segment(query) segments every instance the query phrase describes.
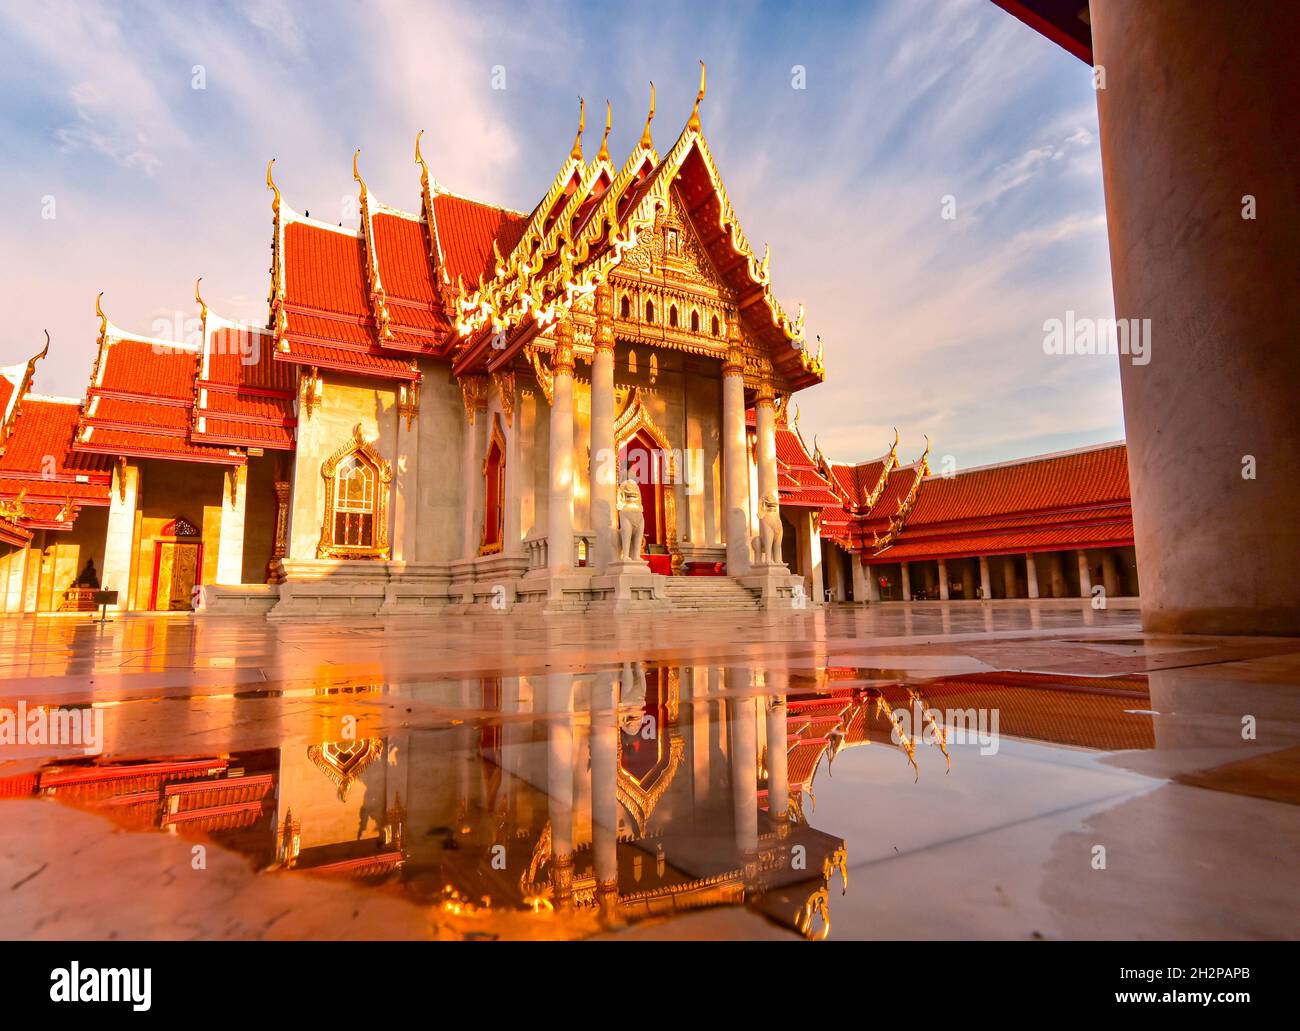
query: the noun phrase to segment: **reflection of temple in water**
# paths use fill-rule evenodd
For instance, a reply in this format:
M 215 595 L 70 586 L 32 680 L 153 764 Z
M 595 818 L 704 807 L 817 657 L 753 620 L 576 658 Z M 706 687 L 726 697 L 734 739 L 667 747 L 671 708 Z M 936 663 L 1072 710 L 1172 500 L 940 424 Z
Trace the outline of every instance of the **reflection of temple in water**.
M 1111 749 L 1152 747 L 1149 720 L 1124 714 L 1147 706 L 1144 679 L 1120 678 L 1079 684 L 1076 678 L 999 674 L 946 678 L 918 687 L 865 680 L 861 670 L 833 668 L 812 676 L 716 667 L 645 667 L 636 662 L 616 671 L 463 681 L 460 703 L 488 717 L 446 727 L 216 756 L 48 765 L 36 774 L 0 779 L 0 796 L 44 794 L 102 811 L 128 827 L 203 834 L 249 857 L 262 869 L 293 869 L 393 885 L 438 908 L 458 932 L 551 934 L 572 933 L 719 904 L 743 904 L 811 937 L 829 932 L 830 881 L 837 870 L 847 882 L 845 842 L 815 827 L 814 777 L 845 748 L 873 744 L 899 750 L 899 760 L 915 767 L 948 757 L 943 727 L 898 733 L 897 714 L 919 702 L 935 709 L 998 706 L 1005 736 Z M 545 924 L 525 931 L 501 918 Z

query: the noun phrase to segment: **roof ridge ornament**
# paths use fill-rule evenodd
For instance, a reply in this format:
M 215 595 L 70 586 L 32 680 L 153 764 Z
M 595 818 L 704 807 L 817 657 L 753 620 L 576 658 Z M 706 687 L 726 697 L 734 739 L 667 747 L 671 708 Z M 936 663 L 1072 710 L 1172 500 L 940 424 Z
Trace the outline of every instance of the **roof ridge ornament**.
M 280 211 L 281 201 L 281 193 L 278 187 L 273 180 L 272 169 L 276 159 L 272 158 L 268 163 L 266 177 L 266 183 L 268 188 L 274 192 L 273 205 L 272 203 L 273 211 L 278 217 Z
M 356 182 L 360 185 L 361 197 L 363 204 L 368 198 L 368 191 L 366 183 L 359 173 L 358 160 L 362 149 L 358 147 L 355 151 L 352 162 L 354 178 Z
M 604 162 L 608 163 L 610 160 L 610 154 L 608 148 L 608 139 L 612 126 L 612 103 L 607 99 L 607 109 L 604 133 L 597 156 L 597 162 Z
M 100 337 L 102 341 L 107 335 L 108 331 L 109 321 L 101 306 L 101 300 L 105 291 L 101 291 L 96 295 L 95 306 L 96 315 L 100 318 Z
M 642 135 L 639 144 L 640 148 L 648 150 L 653 149 L 653 140 L 651 130 L 651 124 L 655 116 L 656 105 L 655 98 L 655 87 L 652 79 L 650 82 L 650 104 Z
M 33 362 L 44 359 L 48 354 L 50 348 L 51 340 L 48 330 L 47 329 L 43 331 L 45 336 L 45 345 L 41 352 L 40 352 L 33 358 Z
M 570 156 L 573 159 L 580 162 L 583 161 L 582 142 L 582 138 L 585 131 L 585 99 L 580 96 L 580 121 L 578 129 Z
M 206 304 L 201 295 L 200 288 L 202 277 L 198 277 L 195 282 L 194 292 L 195 300 L 200 306 L 201 311 L 200 314 L 201 319 L 206 323 L 208 315 L 208 309 Z
M 700 62 L 700 80 L 696 100 L 688 124 L 688 129 L 699 133 L 702 129 L 699 113 L 699 107 L 706 94 L 706 69 L 705 62 L 701 58 Z

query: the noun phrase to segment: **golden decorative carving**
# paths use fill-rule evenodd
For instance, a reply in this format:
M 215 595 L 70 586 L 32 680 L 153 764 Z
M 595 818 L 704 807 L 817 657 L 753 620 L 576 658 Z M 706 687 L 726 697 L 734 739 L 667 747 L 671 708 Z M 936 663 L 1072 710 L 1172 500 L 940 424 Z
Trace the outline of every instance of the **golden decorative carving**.
M 300 396 L 301 406 L 308 421 L 316 409 L 321 406 L 323 394 L 323 381 L 317 368 L 313 366 L 301 378 Z
M 652 80 L 650 83 L 650 104 L 642 135 L 639 143 L 639 147 L 644 150 L 649 150 L 653 148 L 653 140 L 651 130 L 651 125 L 655 116 L 655 87 Z
M 515 395 L 515 374 L 511 372 L 496 372 L 492 374 L 492 379 L 497 388 L 502 410 L 507 428 L 513 425 L 513 418 Z
M 592 340 L 593 351 L 607 350 L 613 352 L 615 340 L 613 321 L 614 313 L 613 290 L 608 282 L 604 282 L 597 286 L 594 294 L 595 324 Z
M 380 342 L 391 340 L 393 336 L 390 324 L 390 317 L 386 304 L 386 296 L 381 280 L 373 232 L 369 195 L 367 185 L 359 173 L 358 162 L 360 151 L 359 147 L 354 153 L 353 162 L 354 179 L 359 184 L 360 220 L 366 258 L 366 270 L 372 314 L 375 320 Z
M 321 472 L 325 482 L 325 501 L 320 540 L 316 552 L 316 558 L 374 559 L 388 560 L 390 556 L 387 521 L 390 486 L 392 477 L 391 466 L 364 436 L 361 425 L 357 424 L 350 439 L 343 445 L 322 465 Z M 374 506 L 372 512 L 372 545 L 366 546 L 341 545 L 334 542 L 334 527 L 336 511 L 335 476 L 339 465 L 352 454 L 359 454 L 375 471 L 377 479 L 374 492 Z
M 533 368 L 538 385 L 549 406 L 553 402 L 553 376 L 551 370 L 546 364 L 539 349 L 531 347 L 526 349 L 527 356 Z
M 361 775 L 383 752 L 383 742 L 381 738 L 374 737 L 348 742 L 308 746 L 307 753 L 313 763 L 336 787 L 340 801 L 346 801 L 352 785 Z
M 479 375 L 468 375 L 459 377 L 459 382 L 468 425 L 474 425 L 476 413 L 485 410 L 487 404 L 488 382 L 486 377 Z
M 399 384 L 398 409 L 399 418 L 404 418 L 408 431 L 412 429 L 413 424 L 419 413 L 420 401 L 420 384 L 418 380 L 408 383 Z
M 657 805 L 670 786 L 684 757 L 685 745 L 676 728 L 660 729 L 659 739 L 668 738 L 668 765 L 656 778 L 653 784 L 646 788 L 622 767 L 622 741 L 620 736 L 618 740 L 617 777 L 615 792 L 618 800 L 625 808 L 634 821 L 640 833 L 644 833 L 648 823 Z
M 568 318 L 563 318 L 557 323 L 554 335 L 554 349 L 551 360 L 552 375 L 567 373 L 571 375 L 574 367 L 574 326 L 572 320 Z

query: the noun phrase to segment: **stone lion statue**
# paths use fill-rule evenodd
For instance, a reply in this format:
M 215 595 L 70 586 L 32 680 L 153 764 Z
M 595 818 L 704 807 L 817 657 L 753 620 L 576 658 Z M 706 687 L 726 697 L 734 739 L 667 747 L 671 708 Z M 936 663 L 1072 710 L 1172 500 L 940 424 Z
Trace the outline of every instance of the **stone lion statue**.
M 783 530 L 779 510 L 779 501 L 775 495 L 769 495 L 759 500 L 759 533 L 755 539 L 758 554 L 757 558 L 760 563 L 781 564 Z
M 619 560 L 624 561 L 640 561 L 644 535 L 644 514 L 642 506 L 640 488 L 636 481 L 630 478 L 620 483 L 617 500 L 619 531 Z

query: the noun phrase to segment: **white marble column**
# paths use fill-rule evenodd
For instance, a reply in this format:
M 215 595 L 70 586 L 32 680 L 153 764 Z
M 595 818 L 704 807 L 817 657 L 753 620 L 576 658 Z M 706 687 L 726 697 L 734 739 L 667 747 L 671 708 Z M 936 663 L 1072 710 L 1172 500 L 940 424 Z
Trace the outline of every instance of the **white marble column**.
M 862 566 L 855 555 L 855 568 L 861 568 L 866 586 L 866 600 L 873 602 L 881 602 L 881 589 L 877 570 L 869 566 Z
M 110 493 L 110 506 L 106 536 L 101 582 L 103 590 L 118 590 L 118 603 L 116 610 L 124 611 L 130 608 L 130 577 L 135 531 L 135 517 L 141 483 L 141 471 L 139 466 L 119 463 L 114 468 Z
M 553 572 L 571 569 L 574 563 L 573 525 L 574 447 L 573 418 L 573 323 L 564 317 L 555 328 L 555 348 L 552 358 L 552 401 L 550 415 L 549 451 L 550 489 L 548 501 L 548 568 Z
M 470 560 L 478 557 L 483 523 L 484 499 L 482 465 L 485 453 L 487 425 L 487 381 L 482 375 L 461 376 L 460 382 L 467 421 L 463 441 L 462 472 L 464 507 L 461 559 Z
M 595 571 L 600 572 L 617 554 L 615 543 L 615 504 L 617 485 L 617 456 L 614 435 L 615 412 L 614 371 L 613 296 L 608 283 L 601 283 L 595 292 L 596 323 L 593 338 L 593 355 L 591 367 L 591 397 L 590 428 L 591 436 L 589 468 L 591 528 L 595 536 L 592 559 Z
M 905 601 L 911 601 L 911 584 L 909 563 L 905 562 L 900 564 L 901 572 L 901 585 L 902 599 Z
M 1027 570 L 1027 578 L 1028 596 L 1031 600 L 1039 598 L 1039 588 L 1036 561 L 1034 554 L 1028 552 L 1025 557 Z
M 4 612 L 14 613 L 24 611 L 24 586 L 28 560 L 32 552 L 30 545 L 14 551 L 10 557 L 6 572 Z
M 753 680 L 749 668 L 727 668 L 727 680 L 730 740 L 730 760 L 735 842 L 745 868 L 747 881 L 754 875 L 758 843 L 756 711 L 754 697 L 737 697 L 750 689 Z
M 571 674 L 547 675 L 547 710 L 551 715 L 547 723 L 547 796 L 552 838 L 552 855 L 551 868 L 556 908 L 567 908 L 572 898 L 573 854 L 574 737 L 572 721 L 572 700 L 573 678 Z
M 237 585 L 242 583 L 248 476 L 248 469 L 246 465 L 228 467 L 223 474 L 223 497 L 220 517 L 216 585 Z
M 1018 580 L 1015 567 L 1014 556 L 1008 555 L 1003 558 L 1005 596 L 1009 599 L 1018 597 Z
M 593 683 L 590 738 L 591 756 L 592 848 L 598 900 L 604 909 L 617 899 L 618 885 L 617 844 L 618 803 L 616 791 L 617 783 L 617 738 L 615 674 L 611 672 L 597 673 Z
M 759 388 L 755 399 L 756 422 L 756 439 L 757 488 L 758 500 L 773 498 L 779 503 L 779 490 L 777 476 L 777 459 L 775 437 L 776 420 L 773 390 L 770 384 L 763 383 Z
M 939 591 L 940 599 L 945 601 L 949 600 L 950 592 L 947 565 L 945 559 L 939 559 L 938 564 Z
M 824 584 L 821 541 L 816 511 L 810 509 L 805 511 L 797 523 L 803 536 L 802 547 L 806 551 L 808 576 L 810 583 L 811 604 L 820 605 L 824 600 Z
M 987 556 L 980 556 L 978 560 L 979 568 L 981 591 L 981 595 L 983 599 L 989 599 L 993 598 L 991 586 L 991 573 L 989 560 Z
M 768 812 L 771 817 L 778 820 L 784 819 L 788 810 L 789 800 L 789 791 L 787 757 L 788 746 L 786 693 L 788 689 L 788 674 L 783 671 L 769 671 L 766 676 L 769 693 L 766 702 L 766 716 Z
M 1086 550 L 1079 549 L 1077 553 L 1077 559 L 1079 582 L 1080 597 L 1087 598 L 1091 597 L 1092 586 L 1091 577 L 1091 570 Z
M 742 575 L 750 570 L 749 498 L 742 349 L 738 313 L 733 311 L 728 317 L 728 348 L 722 371 L 723 410 L 722 429 L 725 529 L 728 575 Z
M 872 578 L 869 574 L 869 570 L 861 564 L 860 558 L 856 553 L 850 552 L 849 556 L 851 571 L 854 602 L 860 604 L 869 600 L 878 600 L 878 593 L 873 596 L 870 586 Z
M 418 560 L 418 545 L 417 540 L 419 504 L 419 451 L 418 386 L 411 384 L 399 388 L 407 392 L 406 405 L 410 406 L 411 416 L 405 415 L 400 404 L 396 412 L 396 428 L 397 456 L 394 466 L 393 484 L 394 496 L 394 515 L 392 557 L 395 562 L 414 562 Z

